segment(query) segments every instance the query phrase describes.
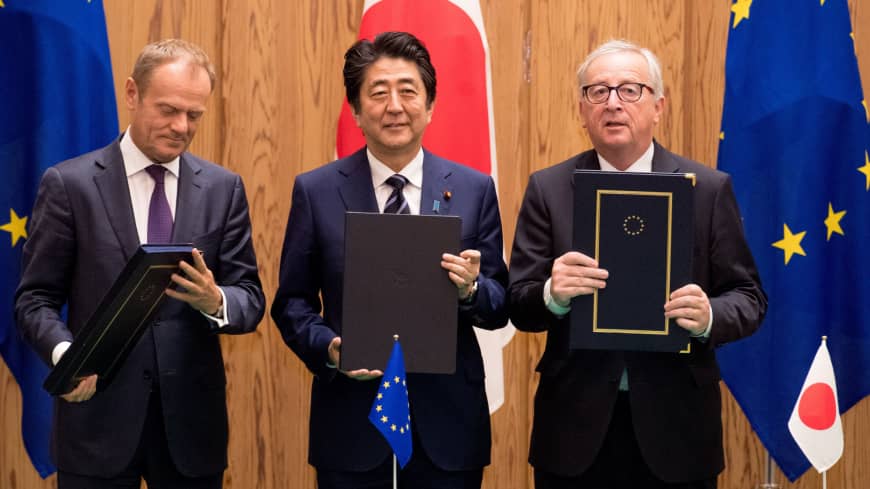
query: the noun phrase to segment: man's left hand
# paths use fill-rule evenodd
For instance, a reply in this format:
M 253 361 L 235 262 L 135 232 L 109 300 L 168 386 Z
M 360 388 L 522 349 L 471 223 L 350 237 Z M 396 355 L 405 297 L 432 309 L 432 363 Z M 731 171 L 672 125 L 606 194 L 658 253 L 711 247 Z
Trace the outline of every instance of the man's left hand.
M 187 277 L 183 277 L 175 272 L 170 278 L 180 289 L 176 290 L 166 289 L 166 294 L 170 297 L 180 300 L 189 304 L 194 308 L 209 315 L 216 315 L 222 304 L 222 295 L 214 280 L 213 274 L 204 262 L 203 255 L 198 249 L 194 249 L 192 254 L 193 258 L 193 265 L 183 261 L 179 263 L 181 270 Z
M 691 335 L 701 335 L 706 329 L 710 320 L 710 303 L 708 297 L 701 287 L 695 284 L 689 284 L 671 292 L 670 299 L 665 305 L 665 316 L 669 318 L 675 318 L 678 325 L 689 331 Z
M 459 299 L 462 300 L 468 299 L 473 290 L 473 285 L 478 278 L 480 271 L 480 267 L 481 253 L 477 250 L 468 249 L 461 252 L 458 256 L 447 253 L 442 254 L 441 266 L 449 272 L 448 276 L 453 283 L 457 286 Z

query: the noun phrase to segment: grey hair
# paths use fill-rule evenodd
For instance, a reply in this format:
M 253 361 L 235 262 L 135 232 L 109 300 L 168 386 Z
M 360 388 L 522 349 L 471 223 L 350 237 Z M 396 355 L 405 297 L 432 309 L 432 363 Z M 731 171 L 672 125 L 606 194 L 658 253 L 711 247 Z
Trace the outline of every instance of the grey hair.
M 192 64 L 202 67 L 207 72 L 212 90 L 214 90 L 216 79 L 216 72 L 206 53 L 198 45 L 179 39 L 164 39 L 145 46 L 135 62 L 131 77 L 143 95 L 148 87 L 154 70 L 163 65 L 183 58 Z
M 661 66 L 658 59 L 649 49 L 641 47 L 629 41 L 622 39 L 613 39 L 604 43 L 599 46 L 588 55 L 579 67 L 577 71 L 577 82 L 578 90 L 582 90 L 582 86 L 584 86 L 586 74 L 591 63 L 596 59 L 602 56 L 622 52 L 633 52 L 641 55 L 646 59 L 651 78 L 650 83 L 656 100 L 662 99 L 664 92 L 664 83 L 663 83 Z

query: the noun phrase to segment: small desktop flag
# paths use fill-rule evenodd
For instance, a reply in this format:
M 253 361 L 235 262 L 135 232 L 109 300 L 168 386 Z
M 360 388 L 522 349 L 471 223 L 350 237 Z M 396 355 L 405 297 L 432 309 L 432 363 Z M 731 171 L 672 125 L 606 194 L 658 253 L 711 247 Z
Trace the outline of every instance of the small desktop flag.
M 830 356 L 824 337 L 811 365 L 788 423 L 788 428 L 794 439 L 812 465 L 821 473 L 832 467 L 842 456 L 844 445 L 843 431 L 838 407 L 836 381 Z
M 411 457 L 412 453 L 412 442 L 410 414 L 405 368 L 402 350 L 398 339 L 396 339 L 369 415 L 369 420 L 381 433 L 387 441 L 398 460 L 399 464 L 403 469 Z

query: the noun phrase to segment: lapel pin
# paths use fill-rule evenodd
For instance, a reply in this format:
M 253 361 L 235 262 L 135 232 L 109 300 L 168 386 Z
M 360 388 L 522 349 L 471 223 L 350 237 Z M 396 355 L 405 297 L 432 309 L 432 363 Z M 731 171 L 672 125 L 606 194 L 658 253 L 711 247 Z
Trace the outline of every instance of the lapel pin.
M 449 201 L 451 199 L 452 195 L 452 194 L 449 190 L 445 190 L 443 194 L 443 197 L 445 201 Z

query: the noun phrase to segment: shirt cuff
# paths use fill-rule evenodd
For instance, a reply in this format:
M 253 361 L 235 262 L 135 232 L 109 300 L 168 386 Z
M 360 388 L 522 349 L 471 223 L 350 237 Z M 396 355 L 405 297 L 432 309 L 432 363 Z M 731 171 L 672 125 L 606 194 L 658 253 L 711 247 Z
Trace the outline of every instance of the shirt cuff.
M 710 318 L 707 326 L 704 331 L 700 334 L 696 335 L 689 335 L 692 337 L 704 341 L 710 338 L 711 333 L 713 321 L 713 313 L 712 306 L 710 306 L 710 315 L 709 313 Z
M 544 285 L 543 296 L 544 302 L 548 310 L 558 317 L 566 316 L 571 310 L 571 306 L 562 306 L 558 304 L 551 294 L 551 278 L 548 278 Z
M 61 358 L 71 345 L 71 342 L 67 341 L 62 341 L 56 345 L 52 351 L 51 356 L 52 364 L 57 365 Z
M 222 288 L 218 287 L 222 297 L 222 305 L 218 312 L 218 316 L 213 316 L 204 312 L 200 311 L 204 316 L 216 323 L 218 328 L 222 328 L 228 324 L 229 322 L 227 318 L 229 317 L 229 308 L 225 293 Z

